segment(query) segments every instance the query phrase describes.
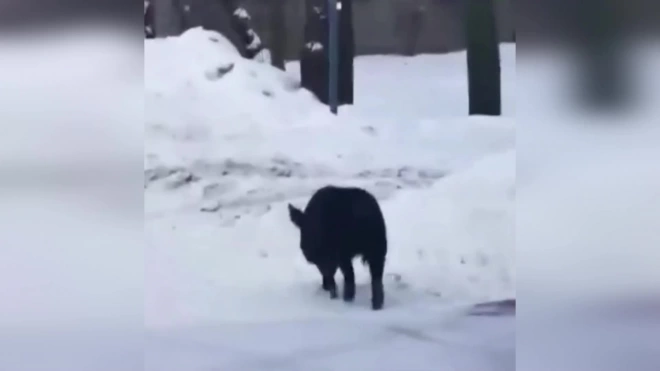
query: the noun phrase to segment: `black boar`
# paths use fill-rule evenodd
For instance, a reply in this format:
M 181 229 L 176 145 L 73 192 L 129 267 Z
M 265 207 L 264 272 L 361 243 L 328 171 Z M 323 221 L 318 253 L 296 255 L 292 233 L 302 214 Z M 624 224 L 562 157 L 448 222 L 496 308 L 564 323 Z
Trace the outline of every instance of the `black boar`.
M 382 309 L 384 302 L 383 273 L 387 250 L 386 226 L 382 212 L 375 197 L 361 188 L 327 186 L 316 191 L 306 206 L 304 212 L 289 204 L 288 208 L 291 221 L 300 231 L 300 247 L 307 261 L 317 267 L 322 276 L 323 289 L 330 293 L 331 298 L 337 298 L 337 288 L 334 278 L 337 269 L 341 269 L 344 279 L 343 297 L 345 301 L 353 301 L 355 297 L 355 280 L 352 261 L 356 257 L 361 257 L 363 262 L 369 266 L 371 277 L 372 299 L 372 309 L 377 310 Z

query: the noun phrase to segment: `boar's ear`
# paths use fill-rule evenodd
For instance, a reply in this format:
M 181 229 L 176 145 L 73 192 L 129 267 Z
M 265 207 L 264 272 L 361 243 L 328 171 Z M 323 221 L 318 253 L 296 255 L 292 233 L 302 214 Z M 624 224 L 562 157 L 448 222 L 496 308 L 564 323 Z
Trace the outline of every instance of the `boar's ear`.
M 301 228 L 302 222 L 304 217 L 304 213 L 300 210 L 290 204 L 288 204 L 288 209 L 291 222 L 296 226 L 296 227 Z

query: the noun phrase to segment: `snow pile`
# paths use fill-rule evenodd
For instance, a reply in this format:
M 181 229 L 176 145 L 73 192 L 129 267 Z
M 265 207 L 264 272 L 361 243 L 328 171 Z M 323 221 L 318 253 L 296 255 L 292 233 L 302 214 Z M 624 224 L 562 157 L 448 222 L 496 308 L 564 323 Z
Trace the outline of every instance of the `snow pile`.
M 148 134 L 159 136 L 168 136 L 183 140 L 194 141 L 203 137 L 211 138 L 215 135 L 235 135 L 273 130 L 291 126 L 303 121 L 320 124 L 331 120 L 332 116 L 320 105 L 316 103 L 312 94 L 299 88 L 297 82 L 281 71 L 264 64 L 242 58 L 233 45 L 220 34 L 198 28 L 194 28 L 177 37 L 145 41 L 145 76 L 146 122 Z
M 390 203 L 385 203 L 385 210 L 390 229 L 390 243 L 394 247 L 389 256 L 389 269 L 398 272 L 426 290 L 454 300 L 464 300 L 485 301 L 516 297 L 515 290 L 515 151 L 512 150 L 487 156 L 473 165 L 445 178 L 430 189 L 402 193 Z

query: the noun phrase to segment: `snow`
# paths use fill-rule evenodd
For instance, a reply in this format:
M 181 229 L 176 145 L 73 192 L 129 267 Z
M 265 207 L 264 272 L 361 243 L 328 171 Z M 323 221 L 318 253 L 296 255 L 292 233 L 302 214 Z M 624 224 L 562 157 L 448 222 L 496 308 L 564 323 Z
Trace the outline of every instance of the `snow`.
M 254 30 L 250 29 L 246 32 L 250 38 L 251 42 L 247 45 L 247 49 L 250 50 L 257 50 L 262 44 L 261 40 Z
M 657 125 L 657 100 L 647 99 L 658 95 L 657 81 L 651 93 L 648 84 L 656 79 L 653 73 L 660 61 L 652 46 L 643 59 L 632 58 L 633 62 L 657 66 L 633 71 L 647 80 L 637 79 L 635 88 L 644 91 L 633 109 L 615 116 L 589 114 L 570 105 L 571 88 L 565 73 L 570 64 L 560 52 L 531 55 L 521 61 L 518 77 L 520 88 L 516 150 L 517 160 L 516 249 L 518 289 L 522 309 L 517 314 L 517 369 L 541 371 L 562 370 L 570 371 L 635 369 L 640 370 L 657 370 L 660 363 L 660 306 L 657 300 L 660 275 L 658 270 L 660 234 L 657 225 L 660 212 L 660 175 L 657 159 L 660 154 L 657 144 L 660 137 Z M 542 94 L 530 94 L 531 86 L 542 86 L 547 90 Z
M 641 137 L 636 135 L 628 139 L 622 138 L 619 132 L 616 138 L 603 135 L 596 140 L 597 146 L 589 146 L 588 138 L 580 144 L 582 153 L 573 153 L 573 163 L 561 166 L 547 164 L 542 175 L 538 174 L 518 189 L 518 211 L 530 216 L 518 221 L 518 256 L 531 262 L 521 267 L 525 272 L 525 287 L 532 291 L 543 291 L 538 295 L 547 296 L 550 292 L 561 293 L 562 300 L 574 300 L 593 296 L 629 294 L 635 290 L 647 292 L 660 284 L 660 274 L 655 267 L 660 258 L 660 252 L 651 247 L 660 243 L 660 234 L 655 227 L 660 210 L 660 178 L 657 174 L 660 168 L 655 160 L 660 153 L 652 142 L 657 135 Z M 556 264 L 566 256 L 571 256 L 572 264 Z M 540 253 L 548 258 L 541 261 L 536 260 Z M 563 148 L 571 152 L 570 144 Z M 592 135 L 598 135 L 596 130 L 592 130 Z M 564 231 L 556 236 L 556 230 Z M 540 214 L 533 210 L 544 210 Z
M 322 50 L 323 49 L 323 45 L 319 42 L 309 42 L 305 44 L 305 48 L 306 48 L 313 52 Z
M 2 152 L 5 190 L 24 190 L 3 198 L 0 273 L 0 370 L 188 370 L 354 370 L 565 371 L 658 370 L 659 304 L 641 297 L 657 297 L 658 228 L 659 203 L 658 132 L 643 114 L 628 117 L 629 127 L 598 129 L 589 121 L 576 125 L 574 112 L 562 118 L 560 94 L 548 94 L 556 75 L 538 67 L 551 58 L 527 63 L 518 77 L 515 46 L 502 45 L 504 118 L 466 118 L 467 102 L 464 53 L 407 57 L 371 56 L 356 59 L 356 103 L 333 116 L 308 93 L 298 88 L 296 63 L 289 64 L 287 73 L 241 58 L 225 38 L 196 29 L 176 38 L 145 41 L 144 128 L 137 127 L 131 117 L 142 110 L 142 101 L 125 88 L 125 75 L 116 73 L 135 62 L 119 47 L 110 54 L 99 35 L 88 34 L 83 46 L 36 44 L 26 59 L 49 61 L 49 70 L 25 63 L 26 43 L 4 42 L 2 75 L 3 123 L 21 122 L 2 133 Z M 386 304 L 382 312 L 369 310 L 369 279 L 363 266 L 356 262 L 358 289 L 355 304 L 329 300 L 319 289 L 321 277 L 299 254 L 297 233 L 285 215 L 288 201 L 302 207 L 316 188 L 329 183 L 359 185 L 376 193 L 387 219 L 390 250 L 385 279 Z M 127 198 L 116 199 L 101 213 L 93 211 L 88 202 L 116 189 L 134 194 L 123 153 L 129 146 L 116 135 L 118 129 L 144 132 L 144 229 L 127 238 L 127 226 L 136 224 L 130 215 L 118 211 Z M 518 313 L 505 300 L 521 293 L 524 309 Z M 56 192 L 27 187 L 35 183 L 56 186 Z M 15 91 L 28 91 L 38 110 Z M 83 178 L 86 188 L 74 187 L 70 177 Z M 121 99 L 108 105 L 108 98 L 117 94 Z M 134 312 L 143 298 L 143 314 Z
M 630 119 L 626 127 L 608 128 L 589 126 L 594 123 L 531 123 L 529 128 L 518 128 L 517 147 L 518 156 L 517 193 L 516 248 L 518 291 L 524 306 L 517 316 L 517 364 L 520 369 L 547 371 L 562 369 L 568 371 L 633 369 L 638 370 L 656 370 L 660 361 L 660 306 L 657 300 L 660 277 L 658 270 L 660 234 L 657 225 L 660 208 L 660 170 L 657 159 L 660 154 L 656 144 L 660 138 L 656 129 Z
M 344 370 L 385 371 L 441 369 L 446 370 L 515 370 L 513 335 L 513 321 L 493 321 L 493 318 L 469 317 L 454 313 L 430 313 L 418 312 L 406 318 L 405 326 L 400 320 L 386 321 L 382 319 L 377 322 L 365 320 L 341 319 L 317 321 L 274 322 L 243 325 L 228 324 L 223 326 L 150 333 L 147 339 L 147 357 L 145 361 L 147 369 L 170 371 L 186 369 L 199 370 L 209 369 L 222 365 L 227 369 L 288 371 L 316 369 L 325 370 Z M 440 321 L 436 315 L 446 319 Z M 490 365 L 484 367 L 484 360 Z M 503 337 L 509 340 L 502 342 Z M 490 334 L 505 334 L 496 336 Z
M 35 28 L 26 33 L 6 32 L 0 38 L 0 81 L 0 98 L 6 104 L 0 113 L 3 133 L 0 137 L 0 204 L 0 370 L 136 370 L 142 367 L 142 350 L 143 248 L 142 216 L 139 154 L 143 148 L 141 118 L 144 111 L 141 50 L 127 33 L 96 23 L 70 31 L 51 26 L 46 34 Z
M 547 301 L 562 301 L 591 300 L 597 297 L 649 292 L 660 286 L 660 273 L 653 266 L 660 258 L 660 253 L 653 247 L 660 243 L 660 233 L 655 226 L 660 210 L 660 201 L 657 157 L 660 153 L 657 147 L 660 131 L 654 121 L 648 118 L 657 115 L 657 105 L 641 98 L 633 110 L 617 116 L 601 116 L 578 114 L 558 98 L 566 96 L 567 82 L 557 78 L 568 65 L 565 57 L 558 53 L 552 58 L 531 56 L 519 73 L 519 78 L 525 85 L 534 80 L 546 83 L 546 79 L 555 81 L 547 95 L 552 104 L 550 109 L 534 101 L 525 102 L 517 134 L 517 211 L 526 216 L 517 221 L 517 252 L 524 275 L 525 296 L 545 297 Z M 650 66 L 660 64 L 660 55 L 648 52 L 657 49 L 641 43 L 642 50 L 631 48 L 631 64 Z M 649 92 L 648 82 L 640 78 L 651 69 L 635 69 L 633 89 Z M 539 65 L 548 71 L 548 75 L 537 77 Z M 538 107 L 533 116 L 528 109 Z M 570 112 L 563 117 L 553 113 Z M 647 80 L 655 80 L 651 73 Z M 570 255 L 570 265 L 566 260 Z
M 494 316 L 473 316 L 468 313 L 473 304 L 515 297 L 515 127 L 512 117 L 514 110 L 515 46 L 503 46 L 506 115 L 501 118 L 468 117 L 464 53 L 441 56 L 424 55 L 413 58 L 375 56 L 356 59 L 356 107 L 342 107 L 338 116 L 331 115 L 311 94 L 298 88 L 296 63 L 290 63 L 285 72 L 240 57 L 234 48 L 219 36 L 195 28 L 180 37 L 145 41 L 146 108 L 145 135 L 145 233 L 149 244 L 145 253 L 145 323 L 148 330 L 146 364 L 152 370 L 242 369 L 246 370 L 309 369 L 373 370 L 430 369 L 511 370 L 514 364 L 514 317 L 500 311 Z M 378 313 L 370 310 L 369 272 L 356 261 L 357 298 L 352 304 L 331 300 L 320 291 L 319 273 L 305 262 L 298 248 L 298 233 L 288 220 L 286 204 L 290 202 L 302 207 L 314 190 L 326 184 L 359 185 L 371 191 L 381 200 L 387 223 L 390 249 L 385 278 L 386 308 Z
M 256 198 L 253 204 L 242 208 L 236 207 L 227 211 L 232 220 L 232 228 L 219 228 L 223 223 L 221 215 L 208 222 L 209 216 L 204 214 L 160 216 L 151 220 L 147 227 L 151 247 L 146 258 L 149 274 L 146 307 L 147 323 L 155 326 L 186 325 L 218 321 L 287 320 L 310 317 L 345 316 L 354 312 L 342 303 L 328 303 L 326 296 L 318 291 L 317 272 L 305 263 L 298 249 L 297 232 L 289 223 L 285 203 Z M 427 305 L 440 299 L 448 304 L 506 298 L 514 295 L 513 206 L 512 192 L 514 179 L 513 152 L 509 151 L 475 164 L 473 168 L 449 177 L 432 188 L 406 193 L 402 192 L 384 205 L 385 218 L 388 222 L 391 248 L 386 276 L 386 288 L 390 294 L 388 308 L 407 312 L 410 305 Z M 356 263 L 356 275 L 358 282 L 357 306 L 368 308 L 368 271 Z M 268 312 L 263 311 L 263 302 L 269 303 Z M 203 282 L 205 289 L 200 289 L 197 282 Z M 225 268 L 216 268 L 220 260 Z M 228 295 L 235 300 L 225 300 Z
M 263 48 L 254 56 L 253 60 L 262 63 L 267 64 L 271 64 L 272 62 L 272 55 L 269 49 L 265 48 Z
M 250 20 L 251 18 L 249 14 L 245 8 L 239 7 L 234 11 L 233 15 L 245 20 Z

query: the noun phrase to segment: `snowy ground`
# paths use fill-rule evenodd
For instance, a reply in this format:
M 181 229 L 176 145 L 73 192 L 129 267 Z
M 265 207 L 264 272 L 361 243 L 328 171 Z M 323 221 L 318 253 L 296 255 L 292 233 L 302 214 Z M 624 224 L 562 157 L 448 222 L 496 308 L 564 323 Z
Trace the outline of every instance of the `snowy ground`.
M 286 371 L 323 370 L 362 370 L 366 371 L 433 370 L 515 370 L 515 362 L 513 317 L 469 317 L 461 312 L 424 311 L 420 309 L 406 316 L 392 316 L 389 321 L 382 317 L 376 320 L 351 317 L 309 321 L 301 320 L 286 322 L 281 321 L 256 324 L 233 324 L 160 332 L 150 332 L 147 338 L 146 369 L 164 371 L 229 369 L 255 371 L 260 370 Z
M 660 61 L 657 45 L 639 44 L 630 51 L 631 62 L 638 65 L 630 71 L 635 75 L 633 89 L 638 93 L 634 108 L 616 116 L 586 114 L 570 104 L 574 93 L 570 59 L 558 51 L 523 56 L 520 60 L 517 78 L 519 93 L 517 114 L 516 235 L 517 291 L 520 306 L 516 320 L 517 330 L 516 365 L 518 370 L 541 371 L 565 370 L 570 371 L 660 370 L 660 272 L 657 268 L 660 261 L 660 231 L 657 227 L 660 213 L 660 167 L 658 162 L 660 135 L 657 124 L 657 98 L 660 91 L 656 71 Z
M 532 84 L 543 86 L 546 91 L 542 95 L 520 94 L 516 145 L 517 159 L 517 211 L 521 216 L 516 225 L 516 249 L 520 271 L 524 273 L 519 287 L 527 298 L 545 297 L 547 301 L 571 301 L 580 298 L 595 298 L 656 291 L 660 284 L 660 272 L 655 267 L 660 255 L 655 247 L 660 243 L 660 231 L 655 227 L 660 210 L 658 165 L 660 130 L 657 124 L 657 98 L 660 91 L 657 76 L 653 73 L 660 64 L 659 44 L 638 43 L 630 47 L 632 90 L 637 98 L 631 109 L 618 115 L 593 115 L 575 110 L 569 103 L 573 93 L 568 55 L 558 51 L 523 56 L 518 78 L 520 93 L 527 93 Z
M 463 119 L 466 103 L 461 54 L 407 58 L 371 57 L 357 59 L 358 104 L 334 118 L 297 87 L 291 76 L 240 60 L 217 41 L 191 33 L 184 38 L 147 43 L 145 147 L 145 229 L 127 233 L 140 220 L 122 209 L 134 203 L 133 176 L 124 172 L 132 157 L 122 152 L 130 146 L 117 128 L 137 130 L 132 119 L 143 110 L 139 95 L 125 94 L 125 77 L 112 68 L 129 66 L 140 58 L 112 58 L 96 34 L 81 48 L 38 48 L 38 55 L 4 53 L 6 89 L 0 92 L 8 102 L 3 122 L 3 195 L 0 272 L 0 369 L 40 371 L 194 370 L 470 370 L 579 371 L 658 370 L 660 320 L 657 217 L 660 213 L 658 130 L 640 125 L 602 130 L 576 125 L 574 112 L 564 117 L 546 90 L 559 80 L 547 68 L 553 58 L 541 58 L 515 74 L 515 49 L 503 47 L 506 117 L 498 120 Z M 327 182 L 362 185 L 375 191 L 383 202 L 392 243 L 387 270 L 387 307 L 377 314 L 369 310 L 366 272 L 358 266 L 358 300 L 353 306 L 331 301 L 319 293 L 316 272 L 301 261 L 295 234 L 282 211 L 287 200 L 302 206 L 313 189 Z M 474 303 L 517 296 L 522 291 L 523 310 L 502 302 L 469 312 Z M 33 60 L 42 60 L 45 49 L 52 67 L 62 63 L 75 74 L 34 68 Z M 115 87 L 118 104 L 109 104 L 107 89 L 90 89 L 90 80 L 97 87 Z M 649 122 L 647 114 L 626 118 L 628 123 Z M 36 94 L 16 94 L 28 80 Z M 644 81 L 658 94 L 652 70 Z M 39 75 L 27 80 L 12 65 Z M 656 100 L 649 99 L 646 107 L 657 114 Z M 90 72 L 93 64 L 103 71 L 103 79 Z M 111 206 L 97 211 L 99 200 Z M 660 59 L 645 58 L 654 66 Z
M 239 58 L 223 39 L 194 31 L 176 39 L 148 41 L 145 46 L 146 101 L 145 186 L 146 279 L 145 320 L 149 330 L 147 364 L 153 370 L 197 370 L 220 369 L 267 370 L 323 369 L 328 370 L 512 370 L 514 363 L 514 317 L 501 310 L 499 316 L 471 316 L 465 314 L 474 303 L 515 297 L 514 225 L 515 141 L 514 111 L 515 47 L 502 46 L 506 116 L 500 119 L 468 118 L 464 55 L 358 58 L 356 62 L 356 106 L 341 109 L 338 118 L 331 115 L 306 92 L 297 88 L 295 63 L 285 73 Z M 368 273 L 357 263 L 358 296 L 354 305 L 330 300 L 319 291 L 319 274 L 304 262 L 298 248 L 297 233 L 286 217 L 286 201 L 302 206 L 314 190 L 326 184 L 353 184 L 372 190 L 382 202 L 388 226 L 390 249 L 386 271 L 386 308 L 377 314 L 369 309 Z

